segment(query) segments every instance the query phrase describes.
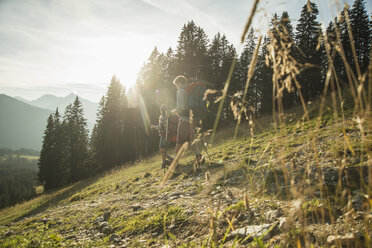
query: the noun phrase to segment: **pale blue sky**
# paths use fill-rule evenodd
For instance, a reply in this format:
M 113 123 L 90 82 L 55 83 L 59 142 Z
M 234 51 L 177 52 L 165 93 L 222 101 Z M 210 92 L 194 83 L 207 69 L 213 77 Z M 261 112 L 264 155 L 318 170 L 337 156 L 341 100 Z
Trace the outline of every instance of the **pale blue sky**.
M 0 0 L 0 92 L 13 96 L 20 96 L 30 100 L 47 93 L 62 96 L 74 92 L 85 98 L 96 101 L 104 94 L 112 75 L 116 74 L 124 85 L 129 86 L 135 82 L 139 70 L 155 46 L 161 51 L 166 51 L 170 45 L 175 50 L 181 27 L 191 19 L 206 31 L 210 39 L 218 32 L 224 33 L 230 41 L 240 50 L 239 39 L 245 23 L 252 7 L 253 0 L 238 0 L 234 1 L 214 0 L 90 0 Z M 283 10 L 288 11 L 294 25 L 306 0 L 291 1 L 281 0 L 262 0 L 253 26 L 258 31 L 266 30 L 268 21 L 275 11 L 280 15 Z M 343 5 L 341 1 L 317 0 L 316 2 L 320 10 L 319 21 L 327 23 L 336 15 L 337 9 Z M 369 14 L 371 11 L 371 1 L 366 1 Z M 354 1 L 348 0 L 349 5 Z

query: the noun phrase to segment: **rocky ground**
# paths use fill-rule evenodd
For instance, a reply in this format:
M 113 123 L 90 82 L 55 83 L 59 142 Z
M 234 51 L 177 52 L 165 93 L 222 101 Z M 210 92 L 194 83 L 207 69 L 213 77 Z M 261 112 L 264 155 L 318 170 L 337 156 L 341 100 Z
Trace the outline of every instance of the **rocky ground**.
M 222 141 L 208 150 L 212 158 L 195 171 L 192 158 L 186 154 L 171 178 L 164 186 L 160 183 L 165 174 L 160 169 L 159 157 L 124 166 L 104 175 L 84 181 L 57 192 L 50 198 L 42 199 L 22 212 L 22 205 L 14 209 L 19 215 L 11 214 L 12 209 L 1 213 L 8 218 L 1 217 L 0 235 L 1 239 L 0 247 L 214 247 L 275 247 L 321 247 L 371 247 L 372 224 L 371 199 L 368 195 L 368 176 L 372 168 L 367 165 L 367 153 L 359 130 L 352 121 L 342 124 L 331 119 L 318 126 L 315 121 L 304 124 L 293 124 L 276 131 L 262 132 L 256 135 Z

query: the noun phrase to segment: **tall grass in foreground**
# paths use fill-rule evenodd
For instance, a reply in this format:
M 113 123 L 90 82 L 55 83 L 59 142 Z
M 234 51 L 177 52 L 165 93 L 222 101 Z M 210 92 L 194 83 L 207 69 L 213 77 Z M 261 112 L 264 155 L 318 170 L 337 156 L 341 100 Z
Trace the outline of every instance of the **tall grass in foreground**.
M 353 175 L 348 175 L 347 169 L 350 165 L 347 158 L 351 156 L 358 157 L 360 166 L 359 173 L 363 180 L 363 166 L 367 166 L 368 181 L 361 181 L 357 189 L 364 199 L 362 208 L 365 227 L 363 234 L 365 245 L 369 246 L 371 239 L 369 232 L 369 217 L 372 207 L 372 139 L 371 135 L 372 123 L 371 107 L 372 99 L 372 50 L 367 72 L 362 74 L 358 62 L 348 13 L 346 8 L 343 10 L 353 56 L 355 63 L 356 72 L 352 71 L 352 66 L 348 64 L 341 38 L 340 30 L 335 24 L 336 40 L 331 42 L 325 31 L 321 36 L 318 46 L 323 45 L 325 49 L 328 65 L 323 91 L 315 113 L 310 104 L 304 100 L 301 90 L 301 83 L 297 78 L 301 72 L 315 65 L 301 64 L 288 54 L 293 44 L 287 39 L 288 31 L 278 23 L 274 23 L 275 34 L 269 32 L 270 42 L 267 46 L 268 52 L 266 64 L 270 64 L 273 71 L 272 81 L 273 85 L 273 126 L 278 136 L 268 145 L 277 149 L 283 148 L 289 154 L 288 124 L 289 116 L 283 105 L 284 91 L 292 92 L 296 90 L 301 103 L 302 113 L 296 125 L 312 127 L 309 131 L 308 141 L 314 158 L 303 165 L 305 174 L 296 182 L 299 176 L 295 163 L 285 156 L 278 157 L 276 161 L 281 169 L 284 176 L 284 180 L 292 186 L 286 192 L 285 199 L 290 200 L 296 199 L 304 212 L 308 206 L 305 199 L 309 199 L 314 202 L 323 201 L 320 213 L 313 216 L 313 223 L 323 224 L 327 223 L 336 224 L 335 204 L 343 211 L 338 216 L 346 214 L 353 210 L 352 199 L 355 194 L 348 183 L 342 183 L 341 176 L 345 173 L 347 178 Z M 327 183 L 320 159 L 318 146 L 319 144 L 318 135 L 324 126 L 324 118 L 326 114 L 330 114 L 339 126 L 343 138 L 337 145 L 337 153 L 340 159 L 335 166 L 339 173 L 337 187 L 333 193 L 326 187 Z M 345 112 L 347 100 L 334 64 L 335 52 L 341 57 L 347 78 L 348 90 L 351 95 L 354 108 L 351 114 Z M 234 113 L 237 120 L 234 137 L 237 135 L 243 112 L 247 108 L 244 101 L 249 84 L 253 74 L 259 48 L 261 44 L 260 36 L 252 61 L 247 72 L 248 76 L 242 101 Z M 227 220 L 230 224 L 223 239 L 217 241 L 216 234 L 216 227 L 220 214 L 211 210 L 211 230 L 210 239 L 203 243 L 203 247 L 222 247 L 229 232 L 234 229 L 231 224 L 232 220 Z M 235 66 L 236 58 L 231 65 L 230 72 L 224 87 L 211 138 L 211 142 L 213 142 L 229 86 L 232 72 Z M 293 245 L 310 247 L 312 242 L 305 229 L 310 224 L 307 219 L 303 217 L 301 225 L 302 240 L 294 238 Z M 358 132 L 360 150 L 356 151 L 347 134 L 352 125 Z M 242 36 L 243 43 L 260 1 L 256 0 L 253 6 Z M 250 147 L 255 144 L 255 126 L 261 127 L 260 123 L 253 119 L 249 122 L 250 130 Z M 320 191 L 320 195 L 315 195 L 311 188 L 310 181 L 316 181 Z M 254 244 L 260 247 L 265 246 L 261 239 L 255 239 Z M 310 171 L 316 169 L 318 178 L 311 178 Z M 325 109 L 326 103 L 330 98 L 332 109 Z M 233 246 L 246 241 L 241 239 L 235 239 Z M 295 221 L 289 217 L 295 214 L 288 210 L 289 221 Z M 267 149 L 265 149 L 260 157 L 266 156 Z M 253 191 L 257 190 L 253 184 L 249 190 Z M 245 193 L 244 202 L 249 201 Z M 336 246 L 341 247 L 343 243 L 336 243 Z M 280 182 L 277 186 L 280 192 Z M 293 163 L 289 168 L 288 163 Z M 295 208 L 292 212 L 299 210 Z M 359 244 L 348 244 L 354 246 Z M 327 215 L 330 220 L 326 220 Z

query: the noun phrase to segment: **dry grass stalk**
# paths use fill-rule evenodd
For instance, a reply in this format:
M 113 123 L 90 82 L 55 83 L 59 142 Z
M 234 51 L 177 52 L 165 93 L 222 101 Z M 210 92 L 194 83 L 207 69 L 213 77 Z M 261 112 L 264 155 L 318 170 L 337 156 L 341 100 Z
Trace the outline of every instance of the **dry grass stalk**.
M 213 130 L 211 137 L 211 143 L 213 143 L 215 134 L 217 129 L 223 106 L 231 80 L 232 76 L 237 60 L 237 58 L 235 57 L 230 68 L 227 80 L 226 79 L 225 85 L 223 91 L 222 98 L 220 102 L 216 118 L 214 123 Z
M 189 143 L 187 142 L 185 143 L 184 143 L 176 155 L 170 166 L 170 167 L 164 176 L 162 181 L 161 184 L 161 185 L 165 185 L 166 183 L 170 178 L 173 174 L 178 164 L 178 162 L 182 155 L 187 149 L 189 145 Z
M 210 179 L 210 173 L 211 172 L 207 171 L 205 173 L 205 180 L 208 182 Z
M 252 79 L 257 60 L 260 47 L 262 39 L 262 35 L 260 35 L 258 41 L 257 45 L 255 50 L 250 64 L 248 70 L 247 75 L 247 79 L 243 95 L 242 100 L 242 108 L 243 112 L 245 110 L 244 108 L 246 100 L 245 101 L 248 90 L 250 81 Z M 242 111 L 239 111 L 238 115 L 238 119 L 234 134 L 234 140 L 237 136 L 238 130 L 241 120 L 241 117 Z
M 249 201 L 247 193 L 244 193 L 243 200 L 245 210 L 249 210 L 250 206 L 249 205 Z
M 243 43 L 245 39 L 245 38 L 250 26 L 251 26 L 252 21 L 257 9 L 258 3 L 261 1 L 259 0 L 255 0 L 255 1 L 252 8 L 251 12 L 244 28 L 243 35 L 242 33 L 241 39 L 241 43 Z

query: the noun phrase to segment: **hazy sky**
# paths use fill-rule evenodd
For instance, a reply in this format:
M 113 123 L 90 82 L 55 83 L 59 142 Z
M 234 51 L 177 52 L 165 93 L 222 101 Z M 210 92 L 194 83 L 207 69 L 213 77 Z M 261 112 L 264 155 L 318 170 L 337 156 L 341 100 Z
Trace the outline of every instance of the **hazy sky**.
M 182 26 L 191 20 L 203 28 L 211 40 L 217 32 L 224 33 L 240 52 L 239 39 L 245 23 L 252 7 L 254 0 L 237 0 L 233 1 L 219 0 L 78 0 L 0 0 L 0 92 L 13 96 L 20 96 L 30 100 L 47 93 L 62 96 L 74 92 L 85 98 L 96 101 L 104 94 L 112 76 L 116 74 L 124 85 L 128 87 L 134 84 L 139 70 L 155 46 L 164 53 L 170 46 L 175 49 Z M 274 12 L 288 11 L 294 25 L 306 0 L 291 1 L 281 0 L 262 0 L 253 27 L 259 31 L 266 30 L 267 22 Z M 342 1 L 320 0 L 316 2 L 320 10 L 319 20 L 326 23 L 336 15 L 336 10 L 342 5 Z M 367 9 L 370 14 L 372 5 L 371 1 L 367 1 Z M 353 0 L 348 0 L 351 5 Z

